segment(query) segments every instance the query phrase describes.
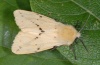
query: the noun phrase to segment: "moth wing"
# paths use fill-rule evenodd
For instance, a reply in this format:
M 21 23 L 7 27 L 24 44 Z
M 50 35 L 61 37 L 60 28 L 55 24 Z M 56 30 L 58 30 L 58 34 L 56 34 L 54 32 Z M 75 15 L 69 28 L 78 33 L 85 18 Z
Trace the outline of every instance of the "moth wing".
M 16 54 L 30 54 L 30 53 L 35 53 L 38 52 L 53 48 L 54 46 L 59 46 L 59 45 L 62 45 L 56 39 L 53 38 L 53 36 L 54 34 L 43 34 L 42 37 L 38 37 L 38 39 L 36 39 L 36 35 L 35 34 L 30 34 L 30 33 L 22 32 L 21 30 L 15 38 L 15 40 L 13 41 L 14 42 L 12 46 L 12 52 Z M 53 38 L 53 39 L 52 39 Z
M 21 10 L 16 10 L 15 12 L 14 10 L 14 14 L 16 22 L 16 23 L 19 27 L 20 29 L 27 28 L 32 28 L 37 29 L 37 26 L 39 26 L 45 29 L 47 29 L 54 28 L 55 24 L 56 26 L 58 22 L 55 21 L 55 20 L 40 14 L 33 12 Z
M 61 26 L 62 24 L 57 22 L 54 20 L 45 16 L 32 12 L 21 10 L 16 10 L 15 12 L 14 10 L 14 14 L 16 22 L 16 23 L 19 27 L 21 30 L 15 38 L 14 42 L 12 46 L 12 51 L 17 54 L 25 54 L 34 53 L 46 50 L 55 47 L 53 46 L 58 46 L 62 45 L 60 41 L 57 39 L 60 38 L 56 36 L 58 36 L 57 33 L 58 29 L 56 29 L 57 25 L 59 28 L 59 23 L 60 25 Z

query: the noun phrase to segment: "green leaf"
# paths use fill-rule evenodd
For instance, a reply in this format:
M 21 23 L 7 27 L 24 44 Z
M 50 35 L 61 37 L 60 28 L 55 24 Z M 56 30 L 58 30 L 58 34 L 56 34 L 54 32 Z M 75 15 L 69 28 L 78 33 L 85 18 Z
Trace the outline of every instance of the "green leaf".
M 29 0 L 24 0 L 26 1 L 20 0 L 16 0 L 17 4 L 19 7 L 19 9 L 31 10 L 30 5 L 30 4 Z
M 100 33 L 100 15 L 99 11 L 100 7 L 99 8 L 100 1 L 96 0 L 91 0 L 93 1 L 87 0 L 12 0 L 0 0 L 0 65 L 52 65 L 50 64 L 55 65 L 100 65 L 100 47 L 99 49 L 100 43 Z M 49 50 L 34 54 L 23 55 L 19 55 L 13 54 L 11 50 L 11 46 L 16 35 L 19 31 L 19 29 L 15 23 L 13 13 L 14 9 L 15 11 L 17 9 L 32 10 L 32 11 L 45 15 L 65 24 L 76 25 L 78 20 L 79 22 L 78 27 L 80 27 L 76 29 L 80 30 L 84 24 L 88 17 L 89 17 L 87 24 L 85 26 L 81 32 L 81 37 L 89 51 L 90 52 L 86 52 L 86 51 L 82 45 L 80 41 L 77 41 L 78 43 L 75 47 L 76 52 L 77 60 L 75 60 L 72 52 L 69 48 L 68 46 L 63 46 L 56 48 L 58 49 L 53 51 Z
M 87 12 L 98 20 L 100 20 L 100 14 L 99 16 L 100 12 L 99 14 L 100 7 L 99 9 L 100 5 L 99 7 L 100 2 L 96 0 L 91 0 L 93 1 L 87 0 L 71 0 L 71 1 L 83 9 Z

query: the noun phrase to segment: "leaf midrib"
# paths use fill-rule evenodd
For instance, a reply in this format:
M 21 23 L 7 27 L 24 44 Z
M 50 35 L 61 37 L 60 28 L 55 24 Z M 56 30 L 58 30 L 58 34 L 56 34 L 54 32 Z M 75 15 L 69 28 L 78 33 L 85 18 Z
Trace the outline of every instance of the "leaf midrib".
M 93 13 L 89 10 L 80 4 L 73 0 L 71 0 L 71 1 L 80 7 L 93 16 L 98 20 L 100 21 L 100 18 L 99 18 Z

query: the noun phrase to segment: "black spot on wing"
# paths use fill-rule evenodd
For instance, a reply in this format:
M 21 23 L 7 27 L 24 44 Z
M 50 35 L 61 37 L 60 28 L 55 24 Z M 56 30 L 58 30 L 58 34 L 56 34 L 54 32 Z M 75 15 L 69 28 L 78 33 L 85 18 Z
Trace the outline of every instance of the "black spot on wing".
M 56 38 L 55 35 L 54 38 Z
M 36 44 L 35 44 L 36 46 L 38 45 Z
M 16 52 L 20 50 L 22 47 L 20 45 L 19 47 L 16 51 Z
M 38 27 L 40 25 L 36 24 L 34 24 Z
M 39 28 L 39 30 L 42 30 L 42 28 Z
M 34 38 L 37 39 L 38 39 L 38 37 Z
M 39 33 L 40 36 L 42 33 Z
M 19 10 L 19 14 L 23 17 L 24 17 L 20 11 Z
M 19 14 L 23 14 L 20 12 L 19 10 Z
M 38 29 L 42 31 L 40 32 L 45 32 L 45 31 L 41 29 L 43 28 L 40 28 Z
M 40 48 L 37 48 L 37 50 L 40 50 Z
M 40 17 L 41 18 L 42 18 L 41 14 Z

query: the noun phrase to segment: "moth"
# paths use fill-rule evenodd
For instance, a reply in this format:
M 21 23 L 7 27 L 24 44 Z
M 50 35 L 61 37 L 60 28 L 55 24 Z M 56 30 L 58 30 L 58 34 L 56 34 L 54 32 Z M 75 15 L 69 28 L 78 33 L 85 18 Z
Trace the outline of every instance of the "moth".
M 57 22 L 53 19 L 43 15 L 33 12 L 22 10 L 15 10 L 14 13 L 14 15 L 16 23 L 21 30 L 16 36 L 13 42 L 12 47 L 12 52 L 16 54 L 26 54 L 35 53 L 50 49 L 56 46 L 66 45 L 69 46 L 75 41 L 75 39 L 79 38 L 81 36 L 80 33 L 81 32 L 79 32 L 71 25 L 66 25 L 59 22 Z

